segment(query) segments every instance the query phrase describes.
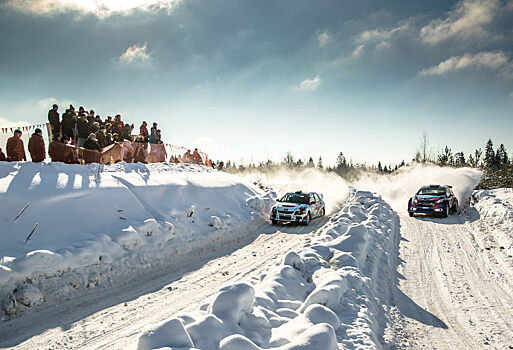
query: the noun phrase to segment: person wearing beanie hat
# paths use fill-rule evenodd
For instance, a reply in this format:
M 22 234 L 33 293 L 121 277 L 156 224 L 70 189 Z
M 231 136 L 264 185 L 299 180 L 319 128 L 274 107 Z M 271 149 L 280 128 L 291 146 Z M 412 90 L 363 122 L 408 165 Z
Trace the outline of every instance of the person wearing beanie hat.
M 46 155 L 44 139 L 43 138 L 41 129 L 37 128 L 29 139 L 28 148 L 32 161 L 33 162 L 41 162 L 45 159 Z
M 91 133 L 83 145 L 83 148 L 96 151 L 101 152 L 101 148 L 97 141 L 96 135 L 93 133 Z

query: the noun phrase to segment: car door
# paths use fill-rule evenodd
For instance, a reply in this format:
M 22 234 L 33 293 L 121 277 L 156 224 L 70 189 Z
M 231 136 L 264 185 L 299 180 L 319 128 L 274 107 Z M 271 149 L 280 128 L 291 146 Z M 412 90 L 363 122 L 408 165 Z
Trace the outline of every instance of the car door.
M 317 207 L 316 209 L 317 204 L 314 196 L 313 193 L 310 193 L 309 197 L 310 209 L 311 216 L 314 217 L 317 215 Z

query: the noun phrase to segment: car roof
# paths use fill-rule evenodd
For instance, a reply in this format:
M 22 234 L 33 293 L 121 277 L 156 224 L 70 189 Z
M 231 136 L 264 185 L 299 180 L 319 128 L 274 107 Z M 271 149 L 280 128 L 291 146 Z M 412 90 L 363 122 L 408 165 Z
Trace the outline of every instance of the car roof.
M 315 192 L 306 192 L 300 191 L 296 191 L 294 192 L 288 192 L 286 193 L 287 195 L 290 194 L 307 195 L 317 193 Z
M 440 185 L 432 184 L 430 185 L 426 185 L 421 187 L 421 189 L 428 188 L 437 188 L 446 189 L 448 186 L 448 188 L 452 188 L 452 186 L 448 185 Z

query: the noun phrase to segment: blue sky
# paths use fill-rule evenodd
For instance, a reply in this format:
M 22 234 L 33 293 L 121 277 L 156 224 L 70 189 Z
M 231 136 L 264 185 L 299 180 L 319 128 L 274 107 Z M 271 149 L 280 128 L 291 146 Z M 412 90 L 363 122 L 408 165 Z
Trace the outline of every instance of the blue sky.
M 63 107 L 71 103 L 93 109 L 103 116 L 121 114 L 124 119 L 137 125 L 143 120 L 158 122 L 168 143 L 190 147 L 198 146 L 217 159 L 241 161 L 280 160 L 288 150 L 300 158 L 322 156 L 325 163 L 333 163 L 340 150 L 356 162 L 399 162 L 413 157 L 423 130 L 427 132 L 434 153 L 447 144 L 455 151 L 463 150 L 467 154 L 491 137 L 496 144 L 504 143 L 509 151 L 513 150 L 513 0 L 411 1 L 339 0 L 295 1 L 213 0 L 99 0 L 95 1 L 33 0 L 0 0 L 0 124 L 7 125 L 23 121 L 36 124 L 46 119 L 46 113 L 54 101 Z

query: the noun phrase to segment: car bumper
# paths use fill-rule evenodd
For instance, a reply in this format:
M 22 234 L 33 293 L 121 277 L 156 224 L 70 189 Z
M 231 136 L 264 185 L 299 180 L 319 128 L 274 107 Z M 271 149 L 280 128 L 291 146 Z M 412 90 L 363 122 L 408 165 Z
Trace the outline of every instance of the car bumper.
M 306 222 L 307 220 L 307 214 L 302 215 L 298 215 L 292 214 L 291 215 L 287 214 L 277 214 L 275 215 L 271 214 L 270 219 L 273 220 L 281 222 Z
M 445 209 L 445 207 L 436 208 L 432 207 L 418 207 L 416 208 L 410 208 L 408 211 L 411 213 L 429 213 L 434 214 L 443 213 Z

